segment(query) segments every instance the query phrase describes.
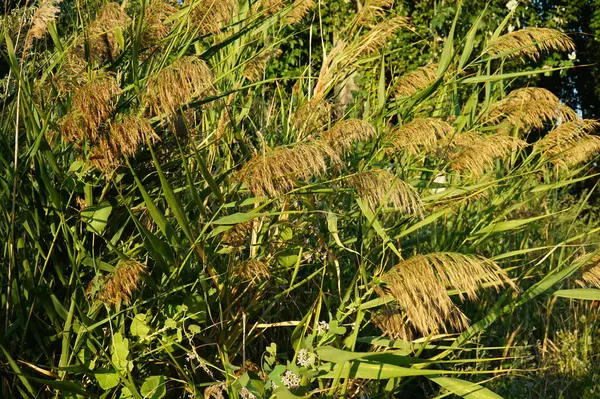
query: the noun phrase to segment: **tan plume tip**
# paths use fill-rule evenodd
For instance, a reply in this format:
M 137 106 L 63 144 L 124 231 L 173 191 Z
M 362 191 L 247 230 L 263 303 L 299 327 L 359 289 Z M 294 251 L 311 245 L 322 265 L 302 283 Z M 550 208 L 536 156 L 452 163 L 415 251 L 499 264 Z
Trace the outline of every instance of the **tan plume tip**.
M 135 291 L 137 291 L 139 287 L 141 277 L 145 272 L 145 266 L 137 261 L 121 261 L 109 275 L 101 279 L 100 283 L 100 287 L 96 297 L 107 305 L 116 305 L 122 302 L 129 304 Z
M 148 80 L 147 89 L 144 96 L 144 102 L 149 109 L 150 114 L 155 116 L 163 114 L 170 116 L 174 115 L 179 108 L 195 98 L 209 93 L 212 87 L 212 74 L 207 64 L 202 60 L 193 56 L 187 56 L 179 59 L 169 66 Z
M 268 265 L 262 261 L 254 259 L 250 259 L 236 264 L 234 268 L 234 275 L 240 277 L 244 280 L 248 281 L 252 284 L 269 279 L 270 275 L 270 270 Z
M 143 27 L 142 42 L 145 47 L 153 47 L 157 45 L 157 43 L 164 39 L 169 33 L 174 21 L 170 20 L 169 18 L 178 11 L 178 8 L 164 0 L 153 0 L 144 12 L 144 22 Z
M 409 341 L 413 339 L 413 335 L 409 325 L 409 321 L 405 314 L 404 314 L 396 308 L 389 306 L 385 306 L 382 310 L 372 313 L 371 318 L 371 322 L 387 336 L 393 339 L 399 339 Z
M 334 149 L 319 141 L 310 141 L 312 142 L 299 143 L 291 147 L 279 147 L 262 155 L 256 155 L 237 173 L 238 180 L 244 182 L 249 189 L 257 196 L 268 194 L 273 195 L 283 194 L 293 188 L 295 184 L 295 179 L 306 179 L 323 174 L 328 170 L 328 159 L 332 164 L 339 165 L 341 161 Z
M 123 157 L 132 157 L 137 153 L 140 146 L 144 144 L 147 140 L 154 141 L 158 140 L 158 137 L 147 120 L 136 116 L 128 116 L 119 121 L 114 121 L 109 123 L 108 134 L 100 138 L 93 148 L 90 160 L 93 165 L 100 170 L 109 173 L 121 164 Z
M 60 11 L 59 4 L 64 0 L 41 0 L 40 5 L 32 16 L 31 25 L 26 37 L 26 41 L 25 48 L 29 48 L 31 45 L 34 39 L 41 39 L 48 33 L 48 25 L 54 22 Z
M 115 108 L 115 96 L 120 92 L 120 88 L 114 77 L 108 77 L 98 78 L 79 88 L 73 93 L 72 100 L 72 110 L 62 119 L 61 134 L 70 141 L 80 145 L 84 138 L 93 142 L 97 139 L 100 126 L 109 118 Z
M 276 13 L 282 10 L 286 5 L 286 0 L 259 0 L 253 4 L 252 9 L 252 14 L 263 13 L 266 15 L 271 15 Z
M 494 261 L 478 256 L 470 256 L 454 253 L 435 253 L 426 255 L 417 255 L 403 261 L 382 276 L 382 280 L 386 283 L 387 290 L 395 299 L 404 311 L 408 319 L 415 328 L 425 334 L 437 331 L 448 331 L 452 329 L 462 329 L 468 327 L 468 318 L 454 305 L 446 289 L 454 289 L 459 291 L 459 297 L 463 300 L 465 294 L 470 299 L 475 299 L 479 288 L 488 284 L 497 287 L 507 285 L 515 286 L 506 274 Z
M 275 49 L 277 50 L 267 51 L 255 57 L 247 63 L 243 70 L 242 75 L 251 82 L 255 82 L 261 80 L 265 72 L 268 62 L 273 58 L 279 57 L 283 52 L 279 49 Z
M 587 255 L 589 258 L 586 265 L 582 268 L 581 275 L 579 280 L 576 282 L 583 287 L 590 286 L 600 289 L 600 253 L 593 254 Z
M 561 104 L 559 99 L 552 93 L 546 89 L 538 88 L 524 88 L 512 91 L 507 97 L 493 104 L 489 110 L 489 115 L 492 121 L 503 120 L 523 130 L 535 128 L 542 129 L 546 121 L 555 121 L 557 120 L 568 121 L 579 119 L 577 115 L 572 109 L 565 105 Z
M 431 64 L 419 68 L 404 75 L 399 78 L 395 85 L 396 87 L 395 92 L 396 96 L 402 98 L 411 96 L 415 94 L 419 91 L 431 85 L 436 80 L 437 76 L 438 64 Z
M 463 173 L 468 173 L 475 177 L 479 177 L 494 168 L 494 161 L 505 157 L 511 153 L 526 146 L 526 142 L 515 137 L 501 134 L 496 134 L 487 136 L 476 142 L 472 146 L 468 147 L 454 155 L 450 167 L 453 170 Z
M 303 133 L 312 133 L 320 131 L 328 124 L 331 116 L 332 105 L 326 101 L 314 97 L 313 99 L 302 104 L 295 112 L 293 116 L 293 121 L 294 127 Z
M 340 71 L 348 61 L 345 57 L 344 54 L 348 46 L 346 42 L 340 39 L 326 56 L 323 61 L 316 84 L 313 91 L 313 98 L 316 101 L 324 98 L 328 89 L 336 80 Z
M 592 135 L 595 131 L 600 130 L 600 122 L 588 119 L 563 123 L 540 140 L 535 143 L 534 147 L 553 163 L 562 166 L 575 166 L 587 161 L 597 153 L 600 149 L 600 137 Z
M 329 146 L 341 152 L 351 149 L 354 142 L 359 141 L 367 141 L 376 137 L 377 133 L 374 127 L 367 122 L 359 119 L 350 118 L 337 123 L 330 129 L 324 132 L 321 136 L 321 140 L 325 141 Z
M 112 59 L 120 53 L 116 30 L 124 30 L 129 24 L 131 20 L 122 7 L 117 2 L 110 2 L 102 6 L 98 12 L 95 20 L 91 22 L 87 29 L 89 53 L 93 60 L 100 61 L 106 58 Z
M 421 216 L 423 207 L 419 196 L 415 189 L 392 173 L 386 170 L 380 169 L 370 169 L 372 170 L 363 171 L 349 177 L 348 184 L 356 189 L 359 195 L 373 211 L 384 204 L 391 204 L 400 211 L 408 215 L 414 215 Z
M 539 59 L 543 53 L 557 52 L 568 52 L 576 50 L 573 40 L 567 35 L 554 29 L 529 27 L 524 29 L 506 34 L 497 38 L 489 43 L 486 52 L 493 56 L 504 56 L 508 58 L 529 58 L 535 60 Z
M 230 22 L 233 14 L 235 12 L 237 5 L 237 1 L 233 0 L 186 0 L 183 4 L 187 6 L 192 5 L 193 9 L 191 15 L 192 22 L 199 30 L 200 34 L 215 34 L 221 31 L 222 26 Z
M 394 0 L 366 0 L 362 7 L 358 13 L 356 18 L 357 24 L 362 25 L 368 25 L 372 23 L 379 18 L 385 15 L 388 10 L 394 6 Z
M 446 122 L 438 118 L 420 118 L 414 120 L 399 127 L 392 131 L 388 138 L 389 143 L 397 150 L 406 150 L 414 154 L 418 153 L 422 150 L 427 151 L 437 146 L 441 140 L 451 135 L 453 131 L 452 126 Z
M 395 16 L 397 17 L 390 18 L 376 25 L 368 32 L 363 35 L 359 40 L 355 50 L 356 52 L 355 56 L 357 57 L 361 55 L 374 53 L 378 51 L 391 40 L 394 34 L 400 29 L 410 27 L 408 18 L 400 16 Z
M 247 221 L 249 222 L 239 223 L 223 234 L 223 242 L 228 244 L 236 248 L 242 248 L 244 247 L 251 232 L 253 228 L 254 222 L 252 221 Z
M 301 21 L 316 4 L 314 0 L 295 0 L 290 10 L 286 16 L 285 21 L 290 24 L 294 24 Z

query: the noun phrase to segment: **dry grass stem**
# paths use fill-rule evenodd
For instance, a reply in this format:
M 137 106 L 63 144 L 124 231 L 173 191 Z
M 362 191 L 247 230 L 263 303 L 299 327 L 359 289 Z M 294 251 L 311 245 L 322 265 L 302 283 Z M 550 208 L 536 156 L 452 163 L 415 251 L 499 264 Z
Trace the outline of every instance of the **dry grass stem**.
M 570 52 L 575 50 L 575 46 L 573 40 L 565 34 L 559 31 L 548 28 L 542 28 L 531 27 L 506 34 L 489 43 L 486 52 L 493 56 L 504 56 L 508 58 L 519 58 L 523 59 L 528 58 L 537 60 L 541 57 L 543 53 L 560 52 Z
M 388 292 L 393 296 L 404 311 L 408 319 L 416 329 L 424 334 L 428 334 L 438 331 L 460 330 L 468 327 L 468 320 L 454 304 L 448 294 L 446 289 L 455 289 L 459 291 L 459 297 L 473 299 L 477 298 L 477 290 L 485 284 L 489 284 L 498 287 L 506 285 L 515 286 L 504 271 L 494 262 L 485 258 L 454 253 L 435 253 L 426 255 L 416 255 L 400 263 L 385 274 L 381 279 L 386 283 Z
M 526 146 L 527 143 L 515 137 L 502 134 L 493 134 L 495 135 L 486 136 L 454 155 L 449 169 L 463 173 L 467 173 L 476 178 L 481 176 L 494 167 L 494 161 L 505 157 L 511 153 Z
M 164 115 L 171 116 L 175 115 L 178 109 L 193 99 L 208 93 L 212 87 L 212 74 L 209 67 L 204 61 L 193 56 L 186 56 L 179 59 L 153 77 L 149 78 L 147 89 L 144 98 L 144 102 L 147 106 L 151 115 L 155 116 L 160 115 Z
M 328 170 L 328 159 L 334 166 L 341 162 L 337 154 L 331 147 L 319 141 L 313 141 L 297 144 L 292 147 L 279 147 L 262 155 L 255 155 L 238 173 L 238 179 L 243 182 L 257 196 L 268 194 L 274 196 L 285 193 L 294 187 L 296 179 L 309 179 L 314 176 L 320 175 Z
M 383 205 L 390 204 L 395 208 L 405 214 L 413 216 L 421 216 L 423 207 L 419 196 L 416 190 L 410 185 L 400 179 L 392 173 L 386 170 L 380 169 L 370 169 L 372 170 L 363 171 L 349 177 L 348 184 L 356 189 L 360 198 L 364 200 L 369 207 L 374 210 Z
M 402 98 L 411 96 L 430 85 L 436 80 L 437 76 L 438 64 L 430 64 L 410 72 L 400 77 L 396 83 L 396 87 L 395 92 L 396 96 Z
M 406 150 L 411 153 L 416 154 L 422 151 L 428 151 L 434 147 L 439 146 L 439 142 L 452 134 L 453 130 L 452 126 L 446 122 L 438 118 L 418 118 L 393 130 L 390 134 L 388 138 L 389 143 L 397 150 Z
M 377 137 L 377 132 L 373 126 L 367 122 L 359 119 L 350 118 L 337 123 L 330 129 L 324 132 L 321 136 L 321 140 L 325 141 L 331 148 L 337 150 L 341 153 L 351 149 L 355 141 L 367 141 Z

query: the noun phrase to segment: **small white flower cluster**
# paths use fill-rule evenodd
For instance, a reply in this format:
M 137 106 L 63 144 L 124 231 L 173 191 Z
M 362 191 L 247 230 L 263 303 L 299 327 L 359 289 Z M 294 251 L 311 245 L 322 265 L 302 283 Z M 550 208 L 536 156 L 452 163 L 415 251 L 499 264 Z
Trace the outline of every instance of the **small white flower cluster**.
M 288 388 L 295 388 L 299 386 L 301 381 L 301 378 L 290 370 L 289 370 L 287 371 L 286 371 L 282 378 L 282 381 L 284 385 Z
M 512 12 L 518 5 L 518 1 L 516 0 L 511 0 L 506 3 L 506 8 L 510 11 Z
M 322 334 L 328 331 L 330 327 L 328 323 L 324 321 L 320 321 L 316 329 L 316 331 L 318 334 Z
M 297 358 L 297 364 L 303 367 L 307 367 L 311 366 L 314 360 L 314 355 L 306 350 L 307 349 L 301 349 L 298 351 Z
M 185 357 L 186 362 L 189 362 L 196 359 L 197 357 L 198 356 L 194 353 L 187 353 Z
M 245 387 L 244 386 L 240 392 L 240 397 L 244 399 L 254 399 L 257 397 Z

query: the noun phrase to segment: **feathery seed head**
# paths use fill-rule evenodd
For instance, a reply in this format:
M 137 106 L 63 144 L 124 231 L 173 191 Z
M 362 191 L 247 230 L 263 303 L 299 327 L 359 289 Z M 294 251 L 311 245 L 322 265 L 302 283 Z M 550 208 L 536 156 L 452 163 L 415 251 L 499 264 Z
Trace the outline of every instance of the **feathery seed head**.
M 292 189 L 295 184 L 295 179 L 308 179 L 314 176 L 324 174 L 328 169 L 327 159 L 334 165 L 342 163 L 335 151 L 323 142 L 317 141 L 311 141 L 297 144 L 292 147 L 279 147 L 262 155 L 255 155 L 237 174 L 238 180 L 244 182 L 254 195 L 259 196 L 267 194 L 274 196 L 282 194 Z
M 294 24 L 301 21 L 316 4 L 314 0 L 295 0 L 290 11 L 288 13 L 285 18 L 285 21 L 289 24 Z
M 304 134 L 308 134 L 320 131 L 329 123 L 331 115 L 332 104 L 318 98 L 314 98 L 302 104 L 295 112 L 293 116 L 293 121 L 294 127 Z
M 246 222 L 237 224 L 229 230 L 223 234 L 223 242 L 224 242 L 236 248 L 240 249 L 244 247 L 254 225 L 253 221 Z
M 286 6 L 286 0 L 259 0 L 253 4 L 252 9 L 252 14 L 263 13 L 266 15 L 270 15 L 274 14 L 278 12 Z
M 255 57 L 247 63 L 243 70 L 242 75 L 251 82 L 259 81 L 263 76 L 265 72 L 268 62 L 273 58 L 279 57 L 282 53 L 281 49 L 277 49 L 272 51 L 268 51 Z
M 506 34 L 501 36 L 489 43 L 486 52 L 492 56 L 504 56 L 508 58 L 529 58 L 535 61 L 540 58 L 543 53 L 558 52 L 570 52 L 575 50 L 575 46 L 573 40 L 565 34 L 559 31 L 548 28 L 543 28 L 529 27 L 524 29 Z
M 237 0 L 187 0 L 183 4 L 187 6 L 191 4 L 193 8 L 191 16 L 193 24 L 199 28 L 199 32 L 203 35 L 210 34 L 216 34 L 221 32 L 221 27 L 230 22 L 232 16 L 237 6 Z
M 542 152 L 546 158 L 555 164 L 564 167 L 575 166 L 588 161 L 592 157 L 600 150 L 600 137 L 592 135 L 594 132 L 600 130 L 600 123 L 595 120 L 587 119 L 562 123 L 555 129 L 534 144 L 534 148 Z
M 123 30 L 129 25 L 131 19 L 117 2 L 108 2 L 98 12 L 95 20 L 91 22 L 87 29 L 88 44 L 90 57 L 97 62 L 107 58 L 111 59 L 115 57 L 120 51 L 117 38 L 117 30 Z
M 408 17 L 397 16 L 392 18 L 387 19 L 373 27 L 370 31 L 366 33 L 359 39 L 355 52 L 355 58 L 364 55 L 372 54 L 376 52 L 388 43 L 393 36 L 399 29 L 409 27 Z
M 411 153 L 416 154 L 422 150 L 427 151 L 439 145 L 439 142 L 452 134 L 453 130 L 451 125 L 439 118 L 418 118 L 395 129 L 391 132 L 388 138 L 389 143 L 397 150 L 406 150 Z
M 330 147 L 337 150 L 341 153 L 352 148 L 353 143 L 357 141 L 367 141 L 376 137 L 377 133 L 374 127 L 367 122 L 359 119 L 350 118 L 337 123 L 330 129 L 324 132 L 321 136 L 321 140 L 325 141 Z
M 502 134 L 495 134 L 483 138 L 454 155 L 450 167 L 450 169 L 463 173 L 468 173 L 477 178 L 494 167 L 494 160 L 503 158 L 512 152 L 527 146 L 526 142 L 515 137 Z
M 164 0 L 153 0 L 144 12 L 144 22 L 142 38 L 142 42 L 145 47 L 153 48 L 168 35 L 174 22 L 169 20 L 169 17 L 178 11 L 178 8 Z
M 48 28 L 48 24 L 53 23 L 60 12 L 59 4 L 64 0 L 41 0 L 39 6 L 33 15 L 30 28 L 27 34 L 24 48 L 28 49 L 31 45 L 34 39 L 41 39 L 47 34 Z
M 594 254 L 596 255 L 591 254 L 590 258 L 586 266 L 582 270 L 580 280 L 577 280 L 577 283 L 583 287 L 590 286 L 600 289 L 600 254 Z
M 372 23 L 379 18 L 385 15 L 388 9 L 392 8 L 394 4 L 394 0 L 366 0 L 362 7 L 358 13 L 356 18 L 357 24 L 362 25 L 368 25 Z
M 157 116 L 163 114 L 169 116 L 173 116 L 181 106 L 187 103 L 196 97 L 207 94 L 212 89 L 212 74 L 207 64 L 202 60 L 193 56 L 187 56 L 181 58 L 149 79 L 146 91 L 144 97 L 144 102 L 148 107 L 150 115 Z
M 412 96 L 413 95 L 432 84 L 436 80 L 437 76 L 438 64 L 431 64 L 420 68 L 419 68 L 404 75 L 399 78 L 395 85 L 396 87 L 395 92 L 396 96 L 400 98 Z
M 390 306 L 386 306 L 381 310 L 371 314 L 371 322 L 386 335 L 392 339 L 399 339 L 409 341 L 413 339 L 413 334 L 409 325 L 409 321 L 405 314 L 404 314 L 396 308 Z
M 348 184 L 356 189 L 359 195 L 373 211 L 380 206 L 387 204 L 391 204 L 400 211 L 408 215 L 415 216 L 421 216 L 423 207 L 419 196 L 414 188 L 387 170 L 379 169 L 370 169 L 372 170 L 362 171 L 348 178 Z
M 236 264 L 234 272 L 234 276 L 239 276 L 243 279 L 250 282 L 250 284 L 255 284 L 261 281 L 266 280 L 270 277 L 270 270 L 267 264 L 259 260 L 254 259 L 250 259 Z
M 454 253 L 434 253 L 426 255 L 417 255 L 403 261 L 382 276 L 382 280 L 386 283 L 388 292 L 394 297 L 406 314 L 407 318 L 417 330 L 425 334 L 440 330 L 447 331 L 451 329 L 462 329 L 468 326 L 468 318 L 454 305 L 446 289 L 455 289 L 460 292 L 459 296 L 463 300 L 465 294 L 470 299 L 477 298 L 477 291 L 483 284 L 490 284 L 494 286 L 514 285 L 503 270 L 494 262 L 485 258 Z
M 109 275 L 102 278 L 101 286 L 97 294 L 97 298 L 107 305 L 116 305 L 122 302 L 129 304 L 134 293 L 139 287 L 141 277 L 145 272 L 145 266 L 137 261 L 121 261 Z

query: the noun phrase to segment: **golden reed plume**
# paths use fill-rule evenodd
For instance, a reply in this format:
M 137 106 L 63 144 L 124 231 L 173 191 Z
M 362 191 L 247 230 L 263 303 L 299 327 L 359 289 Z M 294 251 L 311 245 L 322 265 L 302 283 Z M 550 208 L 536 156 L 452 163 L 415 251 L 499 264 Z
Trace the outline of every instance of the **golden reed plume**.
M 390 203 L 395 208 L 405 214 L 413 216 L 421 216 L 423 207 L 419 196 L 417 192 L 412 186 L 405 182 L 389 171 L 381 169 L 372 169 L 365 171 L 361 171 L 347 178 L 348 184 L 356 189 L 360 198 L 364 201 L 370 209 L 375 210 L 379 207 Z
M 233 269 L 233 276 L 238 276 L 251 284 L 255 284 L 270 278 L 270 270 L 268 265 L 262 261 L 254 259 L 250 259 L 252 260 L 248 260 L 236 263 Z
M 450 165 L 450 169 L 461 173 L 468 174 L 475 178 L 478 178 L 494 167 L 494 160 L 506 157 L 511 153 L 526 146 L 526 142 L 515 137 L 502 134 L 495 134 L 489 136 L 481 137 L 481 139 L 452 156 L 452 160 Z
M 413 333 L 410 327 L 408 317 L 398 309 L 390 306 L 384 306 L 383 309 L 371 314 L 371 322 L 387 336 L 393 339 L 399 339 L 409 341 L 413 339 Z
M 118 167 L 121 163 L 123 157 L 133 157 L 138 151 L 139 147 L 143 145 L 148 140 L 153 142 L 158 140 L 158 137 L 149 123 L 144 118 L 133 116 L 128 116 L 117 122 L 109 122 L 109 128 L 107 134 L 101 137 L 94 146 L 90 158 L 90 162 L 98 169 L 103 171 L 108 174 Z
M 594 253 L 596 254 L 583 255 L 588 258 L 585 265 L 582 269 L 580 279 L 576 282 L 583 287 L 590 286 L 600 289 L 600 253 Z
M 253 14 L 261 13 L 265 15 L 271 15 L 276 13 L 283 9 L 286 5 L 286 0 L 259 0 L 253 4 L 252 9 Z
M 314 176 L 324 174 L 328 169 L 328 160 L 335 165 L 342 163 L 337 153 L 325 143 L 318 141 L 311 141 L 297 144 L 292 147 L 280 147 L 261 155 L 255 155 L 237 174 L 238 180 L 244 182 L 254 195 L 259 196 L 267 194 L 274 196 L 285 193 L 294 187 L 296 179 L 308 179 Z
M 301 133 L 308 134 L 322 131 L 325 126 L 327 126 L 330 120 L 331 116 L 332 105 L 326 101 L 316 97 L 299 106 L 293 116 L 293 126 Z
M 529 58 L 535 60 L 539 59 L 543 53 L 560 52 L 570 52 L 575 50 L 575 46 L 573 41 L 570 37 L 563 33 L 554 29 L 530 27 L 503 35 L 492 41 L 488 45 L 486 52 L 493 56 L 503 56 L 509 58 Z
M 95 141 L 98 137 L 99 130 L 101 126 L 111 115 L 115 109 L 116 100 L 115 98 L 120 92 L 120 88 L 116 80 L 111 76 L 105 76 L 92 81 L 77 89 L 73 93 L 71 102 L 72 108 L 66 116 L 61 120 L 61 133 L 65 139 L 80 146 L 84 139 L 91 141 Z
M 382 280 L 386 285 L 387 292 L 392 295 L 406 315 L 407 319 L 417 330 L 426 335 L 438 331 L 460 330 L 468 327 L 468 319 L 455 305 L 448 294 L 447 289 L 453 289 L 458 290 L 460 299 L 468 298 L 474 300 L 477 296 L 477 292 L 484 284 L 499 287 L 507 284 L 514 287 L 514 285 L 503 270 L 494 261 L 478 256 L 470 256 L 454 253 L 435 253 L 426 255 L 417 255 L 401 262 L 382 276 Z
M 145 266 L 137 261 L 121 261 L 109 275 L 102 278 L 100 282 L 101 285 L 96 297 L 106 305 L 118 305 L 121 303 L 130 304 L 133 294 L 139 287 L 141 277 L 145 272 Z
M 379 18 L 384 16 L 390 8 L 392 8 L 394 4 L 394 0 L 366 0 L 357 15 L 356 20 L 358 25 L 369 25 L 375 21 Z
M 237 1 L 233 0 L 187 0 L 183 3 L 186 7 L 192 5 L 191 18 L 192 23 L 198 28 L 200 33 L 204 35 L 209 34 L 215 34 L 221 32 L 222 26 L 229 23 L 233 14 L 236 10 L 237 6 Z
M 60 11 L 59 4 L 64 0 L 41 0 L 39 6 L 34 13 L 31 20 L 31 25 L 27 34 L 24 47 L 25 51 L 30 48 L 34 39 L 41 39 L 48 33 L 48 24 L 54 23 Z
M 432 84 L 436 80 L 437 76 L 438 64 L 431 64 L 426 66 L 421 67 L 402 76 L 398 80 L 395 84 L 395 95 L 400 98 L 412 96 L 413 95 Z
M 293 4 L 291 9 L 285 17 L 285 21 L 289 24 L 294 24 L 301 21 L 316 4 L 314 0 L 295 0 Z
M 153 49 L 168 35 L 175 21 L 168 19 L 179 10 L 179 9 L 169 2 L 164 0 L 153 0 L 145 10 L 144 15 L 142 39 L 142 43 L 144 47 Z
M 193 56 L 186 56 L 180 58 L 171 65 L 161 71 L 156 75 L 149 79 L 146 91 L 143 100 L 149 110 L 150 115 L 155 116 L 163 114 L 169 116 L 175 115 L 178 109 L 193 99 L 209 92 L 212 88 L 212 74 L 207 64 L 202 60 Z
M 400 16 L 395 16 L 395 17 L 387 19 L 372 27 L 372 29 L 359 38 L 358 44 L 357 44 L 351 57 L 353 60 L 363 55 L 372 54 L 380 50 L 384 45 L 388 43 L 395 33 L 402 28 L 406 28 L 410 26 L 408 18 Z
M 565 105 L 561 104 L 559 99 L 552 93 L 546 89 L 538 88 L 524 88 L 511 91 L 507 97 L 493 104 L 489 110 L 489 115 L 492 121 L 498 121 L 507 122 L 512 125 L 516 126 L 521 130 L 528 130 L 534 128 L 540 129 L 544 127 L 544 123 L 558 120 L 567 121 L 579 119 L 577 115 L 572 109 Z
M 582 120 L 562 123 L 555 129 L 534 144 L 534 148 L 539 151 L 554 164 L 567 167 L 574 166 L 587 162 L 596 154 L 600 151 L 600 137 L 593 135 L 594 132 L 600 130 L 600 124 L 597 120 Z
M 279 49 L 275 49 L 270 51 L 266 51 L 256 56 L 249 61 L 245 66 L 241 75 L 251 82 L 255 82 L 262 79 L 267 67 L 269 61 L 274 58 L 278 58 L 283 52 Z
M 359 141 L 367 141 L 376 137 L 377 133 L 374 127 L 367 122 L 359 119 L 350 118 L 336 123 L 331 129 L 327 130 L 321 135 L 320 139 L 324 141 L 332 148 L 340 153 L 351 149 L 354 142 Z
M 98 12 L 95 20 L 91 22 L 86 31 L 87 41 L 90 57 L 95 61 L 101 61 L 107 58 L 112 59 L 116 57 L 120 51 L 117 38 L 116 30 L 124 30 L 129 24 L 131 20 L 125 11 L 117 2 L 109 2 L 102 6 Z
M 416 154 L 422 151 L 428 151 L 433 148 L 439 146 L 440 141 L 449 136 L 453 133 L 453 129 L 451 125 L 444 121 L 438 118 L 418 118 L 395 129 L 388 135 L 387 140 L 396 150 L 405 150 L 411 153 Z

